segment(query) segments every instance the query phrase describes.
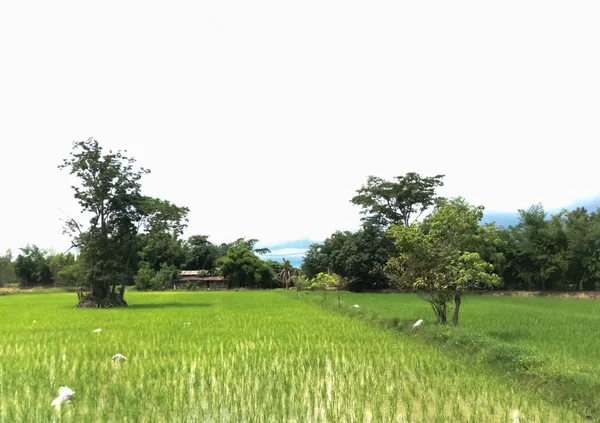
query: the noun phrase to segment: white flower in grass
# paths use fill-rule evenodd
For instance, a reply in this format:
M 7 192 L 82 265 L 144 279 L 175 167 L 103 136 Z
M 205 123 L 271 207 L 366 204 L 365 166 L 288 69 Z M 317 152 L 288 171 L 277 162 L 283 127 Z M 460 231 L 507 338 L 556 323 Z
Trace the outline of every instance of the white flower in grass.
M 112 359 L 115 364 L 119 364 L 120 362 L 127 361 L 127 358 L 121 354 L 115 354 Z
M 423 324 L 423 320 L 421 319 L 419 319 L 412 327 L 412 329 L 416 329 L 417 328 L 422 324 Z
M 70 388 L 66 387 L 60 387 L 59 390 L 59 396 L 55 399 L 52 401 L 51 406 L 53 406 L 57 409 L 59 409 L 62 403 L 66 401 L 70 401 L 72 396 L 74 393 Z
M 99 328 L 95 330 L 94 329 L 93 333 L 99 333 L 103 330 L 100 328 Z

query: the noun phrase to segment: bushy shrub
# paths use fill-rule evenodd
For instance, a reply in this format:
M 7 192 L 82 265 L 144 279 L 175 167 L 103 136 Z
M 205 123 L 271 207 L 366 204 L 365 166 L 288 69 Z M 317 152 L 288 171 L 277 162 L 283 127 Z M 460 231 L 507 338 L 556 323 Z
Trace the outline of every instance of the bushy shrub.
M 83 283 L 83 273 L 79 261 L 74 263 L 66 266 L 59 270 L 55 278 L 55 285 L 60 286 L 68 286 L 72 287 L 79 286 Z
M 326 290 L 330 288 L 337 287 L 340 281 L 339 276 L 321 272 L 317 274 L 317 276 L 310 280 L 310 285 L 309 290 Z
M 296 275 L 292 277 L 292 282 L 293 286 L 295 286 L 297 291 L 303 291 L 309 289 L 309 288 L 311 284 L 310 280 L 305 277 L 301 275 Z
M 150 282 L 150 288 L 153 290 L 165 290 L 171 288 L 174 280 L 177 278 L 179 270 L 173 265 L 169 266 L 165 263 L 162 263 L 160 271 L 156 272 L 154 276 Z
M 141 262 L 139 271 L 135 277 L 134 282 L 136 289 L 142 291 L 151 289 L 151 285 L 152 281 L 156 274 L 156 272 L 151 269 L 150 265 L 146 262 Z

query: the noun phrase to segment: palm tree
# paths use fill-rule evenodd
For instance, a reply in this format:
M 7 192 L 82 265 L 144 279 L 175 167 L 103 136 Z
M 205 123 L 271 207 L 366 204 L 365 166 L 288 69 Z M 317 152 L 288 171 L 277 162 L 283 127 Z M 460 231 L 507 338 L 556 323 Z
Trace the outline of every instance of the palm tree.
M 279 275 L 280 279 L 286 290 L 289 288 L 289 285 L 295 270 L 290 261 L 283 258 L 283 262 L 282 269 Z
M 261 255 L 271 253 L 270 249 L 266 248 L 254 248 L 254 247 L 259 241 L 256 239 L 251 239 L 247 240 L 244 238 L 239 238 L 239 239 L 229 245 L 238 245 L 242 244 L 246 246 L 248 249 L 256 254 Z

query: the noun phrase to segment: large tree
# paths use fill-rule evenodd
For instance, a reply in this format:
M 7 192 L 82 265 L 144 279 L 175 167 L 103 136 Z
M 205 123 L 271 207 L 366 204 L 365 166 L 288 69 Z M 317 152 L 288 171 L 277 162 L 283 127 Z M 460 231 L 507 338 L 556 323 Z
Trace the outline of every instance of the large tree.
M 73 245 L 79 248 L 83 276 L 91 289 L 88 295 L 80 295 L 79 307 L 109 307 L 126 305 L 124 298 L 125 286 L 132 281 L 137 269 L 139 240 L 138 236 L 139 232 L 158 230 L 174 233 L 178 233 L 183 229 L 186 209 L 175 208 L 170 203 L 148 197 L 142 195 L 140 179 L 148 170 L 135 167 L 135 160 L 124 155 L 121 151 L 105 153 L 97 141 L 91 138 L 86 141 L 75 142 L 69 158 L 64 160 L 60 168 L 69 170 L 78 180 L 79 184 L 73 187 L 75 194 L 84 214 L 90 216 L 87 228 L 70 218 L 65 228 L 73 234 Z M 119 284 L 121 291 L 116 291 Z
M 386 288 L 388 284 L 384 271 L 384 267 L 393 250 L 393 244 L 380 226 L 365 222 L 362 227 L 354 233 L 348 231 L 344 232 L 336 232 L 321 244 L 314 244 L 310 246 L 304 258 L 302 269 L 308 278 L 314 278 L 319 273 L 325 273 L 332 272 L 348 280 L 345 288 L 355 291 Z
M 567 250 L 568 246 L 568 239 L 563 226 L 563 222 L 561 214 L 556 215 L 549 219 L 542 205 L 537 203 L 526 210 L 519 210 L 520 219 L 517 225 L 509 228 L 508 232 L 510 236 L 506 255 L 508 262 L 505 272 L 505 279 L 510 283 L 516 282 L 518 288 L 543 290 L 560 288 L 565 282 L 564 277 L 568 264 Z
M 600 279 L 600 218 L 598 212 L 590 213 L 584 208 L 577 208 L 571 211 L 562 210 L 549 218 L 540 203 L 525 210 L 519 210 L 520 217 L 519 224 L 507 229 L 508 246 L 506 250 L 507 264 L 504 270 L 504 279 L 509 287 L 520 289 L 551 290 L 594 290 Z
M 186 259 L 183 242 L 180 238 L 187 222 L 187 215 L 189 211 L 186 207 L 179 207 L 167 201 L 149 197 L 143 197 L 140 203 L 142 218 L 138 225 L 138 256 L 140 260 L 140 268 L 148 266 L 155 272 L 159 272 L 164 269 L 172 267 L 179 268 L 184 264 Z
M 38 284 L 51 283 L 53 280 L 52 274 L 48 263 L 47 252 L 35 245 L 29 246 L 21 249 L 21 254 L 18 255 L 14 265 L 14 270 L 19 280 L 25 285 L 32 284 Z
M 223 256 L 226 251 L 208 240 L 208 236 L 202 235 L 192 235 L 184 244 L 184 248 L 186 259 L 184 267 L 190 270 L 204 270 L 211 271 L 215 269 L 216 267 L 217 260 Z
M 375 176 L 369 176 L 366 184 L 359 189 L 356 196 L 351 199 L 352 203 L 363 208 L 361 213 L 365 215 L 364 220 L 379 225 L 387 226 L 399 223 L 407 226 L 431 207 L 435 205 L 437 200 L 435 188 L 443 186 L 443 174 L 430 177 L 423 177 L 417 173 L 410 172 L 403 176 L 396 176 L 392 182 Z
M 15 273 L 14 264 L 12 260 L 12 251 L 9 249 L 6 254 L 0 257 L 0 286 L 1 286 L 7 283 L 12 283 L 16 281 L 17 277 Z
M 248 287 L 253 288 L 257 287 L 264 288 L 271 288 L 275 275 L 269 264 L 258 257 L 257 253 L 266 253 L 269 249 L 253 249 L 258 240 L 246 240 L 241 238 L 231 244 L 225 256 L 221 257 L 218 261 L 222 275 L 230 278 L 230 287 Z
M 389 234 L 394 240 L 399 254 L 391 258 L 386 267 L 389 277 L 399 288 L 415 292 L 430 303 L 438 321 L 444 325 L 447 321 L 448 303 L 454 302 L 453 324 L 458 325 L 462 295 L 465 291 L 482 287 L 492 287 L 500 284 L 500 279 L 494 272 L 494 266 L 482 258 L 480 253 L 485 247 L 488 251 L 501 242 L 496 232 L 491 232 L 489 227 L 478 225 L 483 216 L 483 207 L 472 207 L 460 198 L 445 203 L 440 209 L 431 215 L 423 222 L 409 225 L 395 224 L 389 230 Z
M 570 212 L 561 215 L 564 226 L 564 230 L 568 245 L 567 255 L 568 263 L 568 267 L 566 273 L 566 279 L 577 285 L 577 290 L 595 290 L 600 278 L 600 216 L 597 212 L 589 214 L 585 208 L 578 208 Z
M 70 252 L 66 253 L 58 253 L 48 256 L 47 259 L 48 265 L 52 275 L 52 278 L 55 283 L 58 282 L 60 273 L 65 267 L 74 265 L 76 261 L 76 257 Z

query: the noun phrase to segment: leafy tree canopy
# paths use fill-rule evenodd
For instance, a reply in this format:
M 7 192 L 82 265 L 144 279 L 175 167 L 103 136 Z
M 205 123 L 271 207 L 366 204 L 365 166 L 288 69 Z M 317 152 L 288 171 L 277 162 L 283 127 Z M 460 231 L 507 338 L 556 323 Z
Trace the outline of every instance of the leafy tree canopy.
M 263 288 L 272 287 L 275 275 L 270 265 L 258 257 L 253 249 L 257 241 L 240 238 L 229 247 L 227 254 L 218 261 L 222 275 L 229 278 L 231 286 L 236 287 L 258 287 Z
M 436 203 L 436 188 L 443 185 L 443 174 L 430 177 L 423 177 L 417 173 L 411 172 L 403 176 L 396 176 L 392 182 L 375 176 L 369 176 L 366 184 L 357 191 L 357 195 L 351 199 L 352 203 L 363 208 L 361 214 L 366 216 L 362 219 L 377 225 L 388 226 L 392 224 L 400 223 L 407 227 L 411 222 L 411 218 L 415 220 Z
M 7 283 L 12 283 L 17 281 L 17 277 L 15 271 L 14 263 L 12 259 L 12 252 L 10 249 L 2 256 L 0 256 L 0 286 L 1 286 Z
M 123 297 L 126 283 L 132 280 L 137 270 L 138 233 L 145 231 L 150 234 L 158 232 L 169 232 L 176 236 L 180 233 L 185 225 L 186 208 L 177 207 L 165 201 L 142 196 L 140 178 L 150 172 L 143 168 L 136 168 L 134 159 L 126 156 L 121 151 L 105 153 L 97 141 L 91 138 L 86 141 L 75 142 L 70 156 L 59 168 L 66 169 L 77 178 L 79 184 L 73 187 L 75 195 L 84 213 L 91 216 L 87 229 L 72 219 L 67 222 L 67 228 L 73 235 L 73 244 L 80 249 L 81 264 L 84 276 L 90 287 L 90 295 L 80 298 L 80 306 L 113 306 L 126 304 Z M 117 284 L 121 284 L 120 294 L 115 292 Z
M 473 207 L 460 198 L 446 202 L 422 223 L 414 223 L 408 226 L 401 224 L 392 225 L 388 232 L 394 241 L 397 249 L 401 253 L 389 259 L 386 269 L 391 281 L 399 288 L 416 292 L 431 304 L 439 322 L 447 323 L 447 304 L 453 299 L 455 303 L 454 324 L 458 324 L 458 319 L 462 295 L 466 290 L 484 287 L 492 287 L 500 285 L 500 278 L 493 272 L 494 268 L 492 264 L 482 259 L 480 252 L 484 247 L 491 248 L 498 241 L 494 238 L 495 233 L 478 224 L 483 215 L 483 207 Z
M 21 249 L 21 254 L 18 255 L 14 265 L 14 271 L 18 279 L 25 284 L 38 284 L 51 283 L 53 280 L 52 273 L 49 266 L 47 256 L 47 252 L 35 245 L 29 246 Z
M 369 288 L 385 288 L 388 284 L 384 271 L 385 265 L 393 248 L 393 244 L 381 227 L 365 222 L 362 228 L 354 233 L 348 231 L 335 233 L 321 244 L 314 244 L 309 247 L 303 262 L 302 268 L 307 277 L 314 278 L 319 273 L 325 273 L 332 272 L 349 280 L 348 289 L 358 291 Z

